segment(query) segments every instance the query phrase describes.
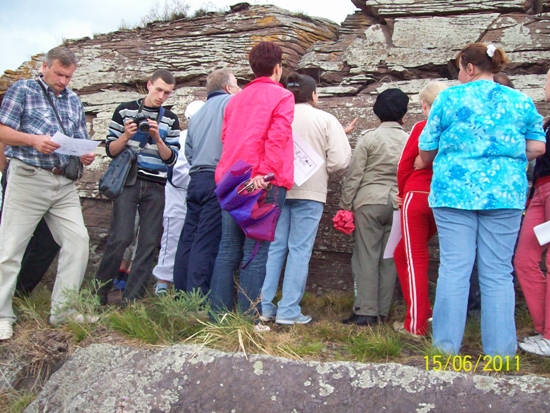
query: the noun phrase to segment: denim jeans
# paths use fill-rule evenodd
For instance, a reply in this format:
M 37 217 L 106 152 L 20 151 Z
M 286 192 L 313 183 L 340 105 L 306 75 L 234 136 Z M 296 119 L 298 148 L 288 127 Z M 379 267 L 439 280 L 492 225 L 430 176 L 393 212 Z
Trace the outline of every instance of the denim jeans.
M 262 315 L 269 317 L 276 316 L 277 319 L 292 320 L 300 316 L 301 312 L 300 302 L 305 291 L 309 264 L 320 220 L 323 212 L 324 204 L 320 202 L 310 200 L 286 199 L 277 225 L 274 242 L 270 245 L 266 267 L 266 275 L 262 289 Z M 282 291 L 282 297 L 276 307 L 272 302 L 275 296 L 285 258 L 286 262 Z
M 136 211 L 139 211 L 139 232 L 135 258 L 132 265 L 127 284 L 123 294 L 123 300 L 130 300 L 142 298 L 146 291 L 147 281 L 152 269 L 155 250 L 158 245 L 162 230 L 163 213 L 165 196 L 165 189 L 163 184 L 137 179 L 134 184 L 125 188 L 119 197 L 115 199 L 111 219 L 109 235 L 103 256 L 96 275 L 96 279 L 106 284 L 98 291 L 101 302 L 106 303 L 106 296 L 112 285 L 113 280 L 118 274 L 119 268 L 125 249 L 133 242 Z
M 174 283 L 176 289 L 189 292 L 197 288 L 206 296 L 210 288 L 212 274 L 219 247 L 222 230 L 222 222 L 221 209 L 215 193 L 216 184 L 214 178 L 214 172 L 205 171 L 192 173 L 188 189 L 187 204 L 187 213 L 176 251 L 174 267 Z
M 227 211 L 222 211 L 222 235 L 212 277 L 210 295 L 211 305 L 213 312 L 232 311 L 234 306 L 234 276 L 241 263 L 249 263 L 240 272 L 238 284 L 238 310 L 243 313 L 248 312 L 253 313 L 257 310 L 261 312 L 261 308 L 256 309 L 256 305 L 259 301 L 262 286 L 265 278 L 267 258 L 270 242 L 266 241 L 259 242 L 255 240 L 246 238 L 242 230 Z M 267 194 L 266 204 L 276 203 L 282 208 L 286 195 L 286 188 L 274 186 Z M 255 250 L 257 250 L 253 259 L 249 262 Z
M 522 211 L 510 209 L 488 210 L 462 210 L 450 208 L 433 208 L 434 214 L 438 230 L 440 246 L 440 264 L 433 315 L 433 346 L 451 354 L 457 354 L 460 349 L 465 326 L 470 278 L 477 254 L 477 263 L 481 295 L 481 326 L 483 350 L 486 355 L 513 356 L 516 351 L 516 332 L 514 316 L 515 300 L 512 272 L 512 257 L 515 243 L 520 225 Z

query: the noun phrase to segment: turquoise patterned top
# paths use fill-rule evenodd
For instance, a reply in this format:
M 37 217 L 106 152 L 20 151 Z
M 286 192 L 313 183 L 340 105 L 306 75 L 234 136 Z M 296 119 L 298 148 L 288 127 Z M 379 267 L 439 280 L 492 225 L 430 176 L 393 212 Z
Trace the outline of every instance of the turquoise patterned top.
M 520 92 L 487 80 L 479 80 L 464 84 L 450 87 L 440 93 L 433 105 L 425 128 L 419 139 L 419 148 L 425 151 L 438 150 L 433 165 L 433 173 L 429 203 L 431 207 L 447 207 L 467 210 L 524 209 L 527 190 L 527 180 L 526 176 L 527 158 L 525 154 L 527 140 L 546 141 L 542 126 L 543 119 L 528 96 Z

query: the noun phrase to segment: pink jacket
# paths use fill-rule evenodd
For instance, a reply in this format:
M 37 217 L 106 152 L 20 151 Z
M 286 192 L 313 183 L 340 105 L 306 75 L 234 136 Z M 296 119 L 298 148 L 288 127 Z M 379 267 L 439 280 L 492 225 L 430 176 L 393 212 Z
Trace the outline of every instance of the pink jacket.
M 259 77 L 254 80 L 230 100 L 225 111 L 222 133 L 222 140 L 223 148 L 221 158 L 216 169 L 215 178 L 218 183 L 224 174 L 237 160 L 241 159 L 253 166 L 252 176 L 265 175 L 272 171 L 275 175 L 274 184 L 284 187 L 288 190 L 292 188 L 294 181 L 294 148 L 291 125 L 294 117 L 294 95 L 280 84 L 267 77 Z

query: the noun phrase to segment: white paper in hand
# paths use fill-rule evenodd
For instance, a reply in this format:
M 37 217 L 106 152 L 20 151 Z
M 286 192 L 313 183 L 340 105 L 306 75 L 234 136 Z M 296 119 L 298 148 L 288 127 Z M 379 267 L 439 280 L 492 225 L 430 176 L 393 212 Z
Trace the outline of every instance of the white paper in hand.
M 542 246 L 550 242 L 550 221 L 549 221 L 542 224 L 535 226 L 534 229 L 535 234 L 540 245 Z
M 393 217 L 392 226 L 386 247 L 383 255 L 383 259 L 393 258 L 395 249 L 402 236 L 401 230 L 400 215 L 400 211 L 398 210 L 393 212 Z
M 95 149 L 100 142 L 84 139 L 75 139 L 67 136 L 57 131 L 51 139 L 51 140 L 61 145 L 60 148 L 56 149 L 54 153 L 62 155 L 66 155 L 81 156 L 89 153 L 93 153 Z

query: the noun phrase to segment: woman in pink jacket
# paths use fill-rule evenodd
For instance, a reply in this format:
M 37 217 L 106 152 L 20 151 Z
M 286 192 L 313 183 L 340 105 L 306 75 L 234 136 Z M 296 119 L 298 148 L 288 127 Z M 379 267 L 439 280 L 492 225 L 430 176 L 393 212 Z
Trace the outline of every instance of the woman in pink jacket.
M 270 42 L 262 42 L 253 47 L 249 55 L 249 62 L 256 78 L 243 88 L 241 92 L 233 97 L 226 108 L 222 136 L 223 151 L 214 177 L 218 183 L 227 171 L 240 159 L 252 166 L 252 180 L 255 188 L 268 188 L 268 184 L 262 178 L 269 173 L 273 173 L 275 177 L 267 194 L 266 203 L 277 203 L 281 208 L 284 203 L 287 192 L 294 184 L 294 152 L 291 126 L 294 114 L 294 96 L 279 83 L 282 73 L 282 50 L 277 44 Z M 246 238 L 240 227 L 227 211 L 222 211 L 222 238 L 212 277 L 210 295 L 212 310 L 217 313 L 234 308 L 234 274 L 242 262 L 248 263 L 240 272 L 238 286 L 238 310 L 244 313 L 252 311 L 253 315 L 257 315 L 255 307 L 258 301 L 265 276 L 267 256 L 270 242 L 266 241 L 259 242 Z

